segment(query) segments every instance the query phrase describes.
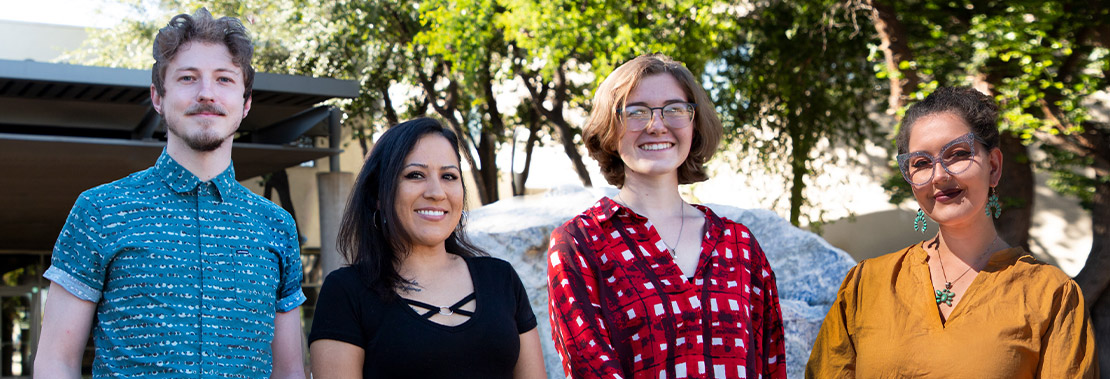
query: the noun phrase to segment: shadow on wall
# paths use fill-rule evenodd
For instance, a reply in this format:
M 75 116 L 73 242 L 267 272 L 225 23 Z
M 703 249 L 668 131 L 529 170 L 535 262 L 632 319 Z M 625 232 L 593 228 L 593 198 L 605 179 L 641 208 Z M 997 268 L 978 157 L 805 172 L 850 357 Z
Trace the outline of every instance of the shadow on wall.
M 1034 210 L 1030 242 L 1030 247 L 1034 255 L 1039 259 L 1049 255 L 1055 259 L 1043 259 L 1059 267 L 1071 276 L 1077 275 L 1085 263 L 1093 242 L 1090 212 L 1082 208 L 1076 198 L 1062 195 L 1049 188 L 1047 184 L 1048 175 L 1036 174 L 1035 178 L 1037 185 L 1035 191 Z
M 929 227 L 924 234 L 913 229 L 913 224 L 917 213 L 901 209 L 894 209 L 855 216 L 854 220 L 845 218 L 828 223 L 823 226 L 823 237 L 831 244 L 843 250 L 853 257 L 857 262 L 900 250 L 924 239 L 934 236 L 937 230 L 937 224 L 929 220 Z
M 867 259 L 898 251 L 920 241 L 934 237 L 938 229 L 936 222 L 928 220 L 929 227 L 924 234 L 913 229 L 916 212 L 902 209 L 894 209 L 855 216 L 854 221 L 846 218 L 837 220 L 825 225 L 823 236 L 827 242 L 851 255 L 857 262 Z M 1040 261 L 1058 266 L 1057 260 L 1051 255 L 1039 253 L 1035 247 L 1033 254 Z M 1030 242 L 1033 246 L 1039 243 L 1034 237 Z

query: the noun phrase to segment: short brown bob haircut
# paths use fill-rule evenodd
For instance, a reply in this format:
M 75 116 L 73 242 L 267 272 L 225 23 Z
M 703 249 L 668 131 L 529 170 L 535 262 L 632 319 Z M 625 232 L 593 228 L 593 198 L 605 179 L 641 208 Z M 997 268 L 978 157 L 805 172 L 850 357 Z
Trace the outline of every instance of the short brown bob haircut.
M 592 110 L 583 132 L 583 139 L 589 153 L 599 164 L 602 173 L 609 183 L 619 188 L 624 187 L 625 175 L 625 164 L 617 152 L 620 139 L 625 129 L 617 109 L 623 108 L 631 91 L 643 78 L 655 75 L 666 74 L 673 76 L 684 90 L 687 101 L 696 104 L 691 147 L 687 158 L 678 169 L 678 184 L 688 184 L 703 181 L 708 178 L 704 166 L 716 151 L 723 134 L 723 128 L 711 100 L 694 76 L 682 63 L 662 54 L 647 54 L 635 58 L 618 67 L 604 80 L 595 93 Z
M 224 44 L 231 54 L 233 63 L 242 70 L 245 88 L 244 101 L 251 96 L 255 72 L 251 64 L 253 49 L 251 40 L 245 28 L 238 19 L 231 17 L 223 17 L 215 20 L 206 8 L 200 8 L 193 15 L 181 14 L 173 17 L 156 35 L 153 46 L 153 57 L 155 61 L 152 70 L 152 83 L 159 96 L 165 96 L 165 81 L 166 69 L 176 56 L 182 46 L 190 42 L 199 42 L 209 44 Z

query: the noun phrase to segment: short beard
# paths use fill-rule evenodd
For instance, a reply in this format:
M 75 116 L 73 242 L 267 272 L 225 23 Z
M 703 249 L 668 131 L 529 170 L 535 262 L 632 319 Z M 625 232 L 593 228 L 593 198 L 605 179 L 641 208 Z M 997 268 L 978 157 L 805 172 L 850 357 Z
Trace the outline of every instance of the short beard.
M 174 126 L 166 124 L 171 134 L 172 134 L 183 142 L 192 150 L 199 152 L 210 152 L 215 150 L 222 146 L 232 135 L 225 136 L 222 138 L 212 137 L 203 133 L 195 138 L 179 132 Z

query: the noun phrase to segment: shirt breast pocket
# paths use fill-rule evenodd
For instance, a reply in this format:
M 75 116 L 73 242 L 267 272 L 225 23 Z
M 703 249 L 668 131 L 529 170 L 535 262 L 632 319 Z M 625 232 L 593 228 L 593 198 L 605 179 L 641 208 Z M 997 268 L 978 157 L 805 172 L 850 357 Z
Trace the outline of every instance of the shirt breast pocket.
M 276 254 L 262 247 L 233 248 L 231 269 L 229 273 L 233 279 L 234 287 L 234 293 L 237 303 L 251 310 L 274 310 L 276 305 L 277 287 L 280 280 L 280 262 Z

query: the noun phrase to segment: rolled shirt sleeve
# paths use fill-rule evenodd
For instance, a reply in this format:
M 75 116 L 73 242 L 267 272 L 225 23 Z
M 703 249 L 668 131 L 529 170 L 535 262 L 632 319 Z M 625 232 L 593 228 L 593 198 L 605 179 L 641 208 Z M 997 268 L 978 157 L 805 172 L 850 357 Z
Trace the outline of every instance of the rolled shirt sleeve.
M 44 277 L 59 285 L 78 298 L 92 302 L 100 301 L 106 276 L 105 263 L 110 256 L 100 212 L 89 198 L 88 193 L 83 193 L 77 200 L 70 212 L 54 247 L 50 266 L 44 274 Z
M 282 211 L 282 228 L 279 232 L 284 244 L 284 249 L 282 256 L 281 276 L 278 291 L 278 300 L 276 306 L 277 312 L 288 312 L 298 307 L 306 301 L 301 285 L 303 273 L 300 257 L 300 249 L 297 230 L 294 221 L 288 213 Z

